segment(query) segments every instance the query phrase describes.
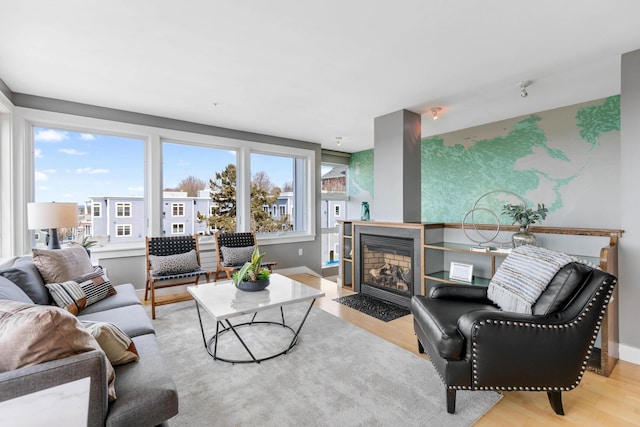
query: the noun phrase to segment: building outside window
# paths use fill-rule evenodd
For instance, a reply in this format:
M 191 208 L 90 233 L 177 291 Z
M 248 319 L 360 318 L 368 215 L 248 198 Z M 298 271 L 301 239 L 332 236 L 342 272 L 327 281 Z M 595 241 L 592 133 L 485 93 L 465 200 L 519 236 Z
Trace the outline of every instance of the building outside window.
M 101 211 L 102 213 L 102 209 L 100 208 L 103 206 L 99 203 L 93 203 L 92 206 L 92 217 L 95 218 L 99 218 L 102 216 Z
M 172 226 L 172 234 L 180 234 L 180 235 L 185 233 L 185 224 L 183 223 L 173 223 Z
M 336 217 L 340 217 L 341 206 L 339 205 L 335 205 L 334 210 L 334 216 Z

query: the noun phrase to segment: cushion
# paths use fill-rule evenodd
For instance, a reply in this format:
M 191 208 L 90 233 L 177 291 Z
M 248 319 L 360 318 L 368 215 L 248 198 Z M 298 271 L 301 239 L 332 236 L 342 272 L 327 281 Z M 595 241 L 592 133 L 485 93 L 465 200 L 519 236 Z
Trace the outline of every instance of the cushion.
M 198 270 L 200 267 L 197 261 L 197 257 L 195 249 L 192 249 L 191 251 L 179 254 L 165 256 L 149 255 L 149 259 L 152 267 L 152 275 L 166 275 L 186 273 Z
M 34 303 L 48 305 L 51 303 L 51 298 L 45 286 L 43 279 L 35 265 L 31 257 L 21 257 L 16 259 L 12 266 L 4 269 L 0 271 L 0 275 L 14 283 L 24 291 Z
M 82 324 L 89 333 L 95 338 L 102 349 L 113 366 L 120 365 L 139 360 L 139 356 L 134 343 L 122 330 L 112 323 L 100 322 L 82 321 Z
M 223 246 L 219 249 L 221 249 L 223 260 L 223 266 L 238 266 L 250 261 L 254 250 L 256 246 L 238 247 L 229 247 Z
M 19 287 L 14 283 L 4 277 L 0 276 L 0 299 L 4 299 L 21 302 L 33 304 L 33 302 L 25 292 Z
M 565 266 L 557 273 L 532 307 L 532 313 L 535 315 L 546 315 L 564 309 L 583 288 L 593 273 L 593 267 L 578 262 L 574 262 Z
M 32 249 L 33 255 L 33 260 L 45 283 L 58 283 L 67 281 L 92 271 L 92 265 L 89 257 L 85 249 L 79 245 L 72 245 L 62 249 L 47 250 L 49 249 Z
M 54 283 L 46 284 L 56 304 L 60 307 L 65 309 L 75 315 L 86 307 L 99 301 L 105 298 L 117 294 L 101 266 L 96 266 L 92 272 L 61 283 Z
M 83 328 L 80 322 L 71 314 L 57 307 L 36 305 L 6 300 L 0 300 L 0 372 L 4 372 L 70 356 L 94 350 L 100 350 L 100 346 L 93 336 Z M 116 396 L 114 384 L 115 378 L 115 372 L 111 364 L 107 362 L 107 374 L 109 385 L 109 400 L 115 400 Z
M 532 306 L 536 301 L 556 274 L 561 268 L 575 259 L 570 255 L 535 246 L 526 245 L 515 248 L 503 262 L 491 280 L 487 292 L 488 298 L 503 310 L 513 312 L 525 314 L 532 314 Z

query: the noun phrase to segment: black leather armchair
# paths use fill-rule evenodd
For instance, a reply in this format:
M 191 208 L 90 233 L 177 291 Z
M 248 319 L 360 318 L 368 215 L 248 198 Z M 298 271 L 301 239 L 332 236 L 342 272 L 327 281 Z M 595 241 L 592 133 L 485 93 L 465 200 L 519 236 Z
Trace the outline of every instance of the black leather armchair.
M 446 386 L 447 412 L 455 413 L 456 390 L 546 391 L 552 408 L 558 415 L 564 415 L 561 393 L 575 388 L 580 383 L 617 279 L 610 274 L 579 263 L 570 263 L 559 271 L 533 306 L 531 315 L 503 312 L 487 298 L 487 288 L 467 285 L 439 284 L 433 287 L 428 296 L 414 296 L 410 302 L 420 353 L 426 351 Z

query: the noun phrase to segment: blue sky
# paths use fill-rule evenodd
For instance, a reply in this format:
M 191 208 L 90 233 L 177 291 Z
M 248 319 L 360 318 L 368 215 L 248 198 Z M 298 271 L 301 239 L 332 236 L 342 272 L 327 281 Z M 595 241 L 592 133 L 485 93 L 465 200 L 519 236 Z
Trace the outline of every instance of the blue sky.
M 36 128 L 34 136 L 35 194 L 35 201 L 42 202 L 46 201 L 75 202 L 80 204 L 92 196 L 144 196 L 144 145 L 142 140 L 124 137 L 41 128 Z M 228 150 L 216 149 L 172 143 L 165 143 L 163 149 L 163 188 L 174 187 L 183 179 L 191 175 L 198 177 L 206 182 L 230 163 L 235 163 L 235 152 Z M 286 182 L 293 182 L 293 164 L 290 158 L 253 154 L 252 159 L 252 173 L 265 170 L 274 184 L 281 186 Z

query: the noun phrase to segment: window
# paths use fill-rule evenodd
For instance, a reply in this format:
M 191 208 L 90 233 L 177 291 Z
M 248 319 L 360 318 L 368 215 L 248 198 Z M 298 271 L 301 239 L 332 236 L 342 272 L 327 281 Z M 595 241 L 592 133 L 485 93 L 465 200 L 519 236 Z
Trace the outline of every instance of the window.
M 294 232 L 307 232 L 306 218 L 297 218 L 292 214 L 286 214 L 286 206 L 299 206 L 299 211 L 304 213 L 305 197 L 304 189 L 306 182 L 306 172 L 307 164 L 304 159 L 288 156 L 252 153 L 251 158 L 251 230 L 260 233 L 281 233 L 284 229 L 287 233 Z M 278 214 L 278 205 L 285 208 L 280 210 L 281 214 Z M 262 206 L 262 213 L 259 212 Z
M 132 235 L 132 225 L 130 224 L 117 224 L 116 227 L 116 236 L 119 237 L 127 237 Z
M 280 217 L 285 216 L 286 214 L 286 205 L 280 205 L 279 208 L 280 211 L 279 212 Z
M 117 202 L 115 206 L 116 212 L 116 217 L 131 217 L 131 203 L 127 202 Z
M 185 232 L 185 224 L 183 223 L 172 223 L 172 234 L 184 234 Z
M 172 206 L 172 216 L 177 217 L 181 217 L 185 215 L 184 211 L 185 209 L 185 204 L 183 203 L 173 203 Z
M 183 234 L 187 226 L 193 229 L 195 234 L 206 234 L 219 230 L 236 231 L 236 163 L 237 153 L 233 150 L 183 143 L 176 141 L 163 141 L 163 176 L 164 188 L 163 197 L 164 203 L 171 201 L 172 217 L 185 217 L 186 222 L 182 224 L 182 231 L 177 231 L 178 224 L 171 224 L 170 234 Z M 163 233 L 167 234 L 169 230 L 164 229 Z
M 331 218 L 347 217 L 348 213 L 346 210 L 347 196 L 347 165 L 323 163 L 321 171 L 321 187 L 322 191 L 321 195 L 322 203 L 322 266 L 337 264 L 339 243 L 339 232 L 338 223 Z
M 79 218 L 79 226 L 65 231 L 61 238 L 78 239 L 89 230 L 92 240 L 98 240 L 102 246 L 108 245 L 114 236 L 120 237 L 131 236 L 127 241 L 144 242 L 144 234 L 132 237 L 132 224 L 140 224 L 141 230 L 144 222 L 144 208 L 134 213 L 130 202 L 112 204 L 114 200 L 135 197 L 142 199 L 144 192 L 144 140 L 95 132 L 47 127 L 34 125 L 31 129 L 33 140 L 33 165 L 34 201 L 39 202 L 53 201 L 66 202 L 75 202 L 80 206 L 87 206 L 90 216 Z M 131 218 L 130 225 L 114 226 L 113 217 Z M 34 242 L 38 247 L 41 242 Z

